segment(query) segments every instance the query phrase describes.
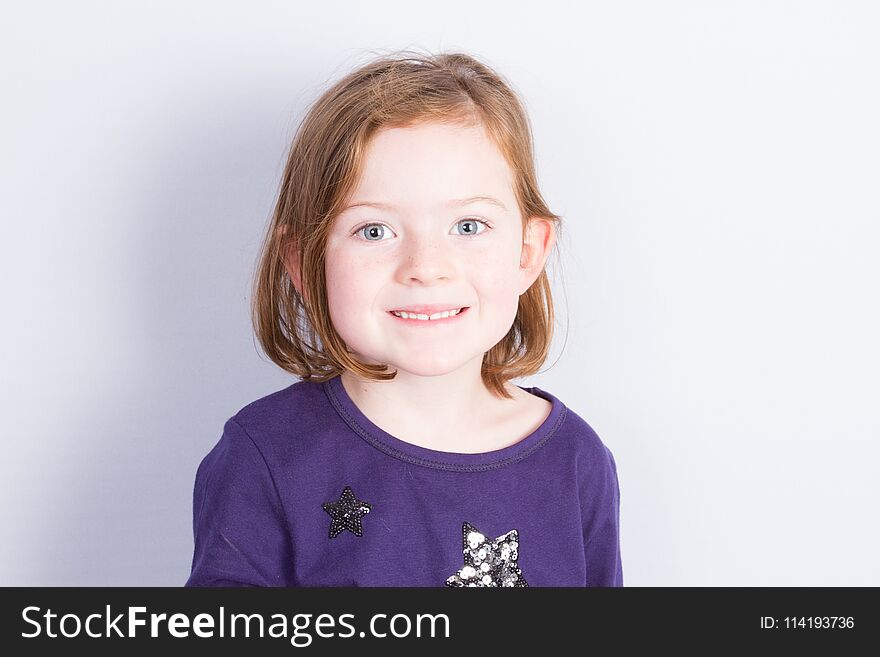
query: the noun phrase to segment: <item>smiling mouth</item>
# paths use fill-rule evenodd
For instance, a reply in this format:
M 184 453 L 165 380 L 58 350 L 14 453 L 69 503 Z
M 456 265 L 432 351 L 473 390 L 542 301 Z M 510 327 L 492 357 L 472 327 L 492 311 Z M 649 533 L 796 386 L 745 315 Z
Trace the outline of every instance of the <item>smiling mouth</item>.
M 392 316 L 408 323 L 425 325 L 449 322 L 465 314 L 469 307 L 463 307 L 457 310 L 447 311 L 431 315 L 416 313 L 408 313 L 404 311 L 386 311 Z

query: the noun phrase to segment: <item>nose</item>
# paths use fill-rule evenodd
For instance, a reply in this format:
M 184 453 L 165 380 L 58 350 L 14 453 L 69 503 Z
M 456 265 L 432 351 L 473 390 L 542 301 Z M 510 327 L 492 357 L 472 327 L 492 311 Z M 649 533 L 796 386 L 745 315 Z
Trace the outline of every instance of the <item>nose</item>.
M 453 246 L 441 235 L 421 235 L 411 234 L 406 238 L 407 242 L 401 250 L 401 261 L 397 270 L 399 280 L 405 284 L 421 283 L 429 285 L 436 281 L 449 280 L 453 275 L 455 267 L 455 261 L 452 252 Z

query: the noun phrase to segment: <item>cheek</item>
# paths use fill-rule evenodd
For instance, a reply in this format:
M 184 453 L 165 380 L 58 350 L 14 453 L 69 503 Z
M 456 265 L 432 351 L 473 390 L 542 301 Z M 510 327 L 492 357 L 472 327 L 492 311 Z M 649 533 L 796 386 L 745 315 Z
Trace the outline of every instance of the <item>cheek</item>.
M 488 254 L 482 259 L 479 266 L 475 266 L 471 271 L 471 278 L 478 292 L 486 301 L 508 305 L 511 299 L 515 302 L 519 295 L 520 278 L 519 255 L 508 252 Z
M 338 306 L 346 306 L 354 295 L 353 288 L 358 282 L 358 277 L 352 276 L 350 270 L 343 267 L 338 268 L 328 265 L 326 277 L 328 303 L 331 308 Z
M 350 269 L 343 267 L 339 268 L 327 267 L 327 301 L 330 322 L 344 343 L 357 351 L 358 338 L 363 335 L 364 324 L 361 306 L 356 305 L 364 302 L 364 297 L 359 295 L 360 278 L 352 275 Z
M 378 270 L 374 265 L 354 260 L 350 257 L 338 256 L 331 262 L 328 258 L 325 268 L 328 300 L 331 316 L 334 320 L 346 318 L 357 318 L 365 312 L 370 312 L 374 304 L 380 284 L 378 280 Z

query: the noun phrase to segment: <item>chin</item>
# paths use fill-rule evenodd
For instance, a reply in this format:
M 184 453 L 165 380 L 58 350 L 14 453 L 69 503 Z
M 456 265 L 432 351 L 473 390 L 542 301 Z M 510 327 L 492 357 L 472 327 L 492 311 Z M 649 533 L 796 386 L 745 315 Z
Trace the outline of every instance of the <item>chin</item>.
M 403 364 L 389 363 L 390 368 L 398 370 L 398 376 L 402 375 L 406 375 L 426 377 L 442 376 L 454 372 L 462 367 L 463 363 L 438 362 L 430 363 L 407 363 Z

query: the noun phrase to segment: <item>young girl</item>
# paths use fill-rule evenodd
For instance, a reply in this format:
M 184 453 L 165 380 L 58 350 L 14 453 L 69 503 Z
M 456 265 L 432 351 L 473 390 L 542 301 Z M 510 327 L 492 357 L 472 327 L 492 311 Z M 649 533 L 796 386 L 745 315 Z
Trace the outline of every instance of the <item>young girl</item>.
M 529 123 L 519 99 L 495 71 L 465 54 L 423 55 L 405 52 L 375 60 L 342 78 L 313 104 L 293 142 L 255 280 L 253 317 L 256 334 L 270 359 L 302 380 L 247 405 L 226 421 L 220 440 L 198 466 L 194 487 L 194 556 L 187 586 L 622 586 L 617 472 L 614 456 L 585 421 L 546 390 L 514 386 L 508 381 L 537 373 L 549 351 L 554 319 L 550 285 L 544 269 L 560 219 L 545 204 L 537 185 Z

